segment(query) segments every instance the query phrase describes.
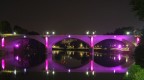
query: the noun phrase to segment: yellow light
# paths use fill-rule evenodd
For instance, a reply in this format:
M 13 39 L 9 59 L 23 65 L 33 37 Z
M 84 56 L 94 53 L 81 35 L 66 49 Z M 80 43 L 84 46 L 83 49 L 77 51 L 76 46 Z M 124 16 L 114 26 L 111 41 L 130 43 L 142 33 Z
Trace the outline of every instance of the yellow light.
M 12 33 L 15 35 L 18 33 L 14 32 Z

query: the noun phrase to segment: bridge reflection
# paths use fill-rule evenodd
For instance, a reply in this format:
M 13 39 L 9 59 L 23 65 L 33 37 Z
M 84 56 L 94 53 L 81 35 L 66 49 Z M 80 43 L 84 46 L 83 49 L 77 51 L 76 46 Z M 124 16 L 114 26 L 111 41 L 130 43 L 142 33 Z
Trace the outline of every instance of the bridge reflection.
M 23 68 L 25 67 L 29 68 L 29 65 L 33 67 L 35 69 L 33 70 L 38 70 L 43 69 L 46 65 L 46 70 L 48 70 L 67 71 L 67 69 L 73 69 L 70 71 L 87 71 L 85 70 L 103 71 L 110 72 L 117 69 L 121 71 L 125 69 L 127 69 L 127 67 L 123 67 L 123 65 L 127 64 L 128 62 L 132 60 L 132 56 L 135 46 L 136 41 L 137 39 L 132 36 L 128 36 L 122 35 L 118 36 L 110 35 L 100 35 L 96 36 L 94 35 L 90 36 L 84 35 L 71 35 L 71 37 L 67 37 L 66 35 L 62 35 L 50 36 L 46 35 L 44 36 L 31 36 L 23 37 L 19 36 L 11 37 L 6 37 L 1 39 L 1 48 L 5 55 L 0 59 L 3 59 L 7 65 L 5 68 L 10 69 L 13 67 L 20 67 L 16 65 L 18 64 Z M 30 64 L 27 66 L 20 65 L 19 61 L 20 62 L 23 62 L 22 59 L 29 62 L 30 60 Z M 27 40 L 28 44 L 18 44 L 16 43 L 20 40 Z M 35 40 L 37 41 L 30 41 L 31 39 Z M 42 44 L 42 47 L 38 46 Z M 34 61 L 35 65 L 32 65 Z M 37 61 L 38 63 L 40 65 L 37 65 Z M 46 50 L 41 50 L 41 49 L 45 49 Z

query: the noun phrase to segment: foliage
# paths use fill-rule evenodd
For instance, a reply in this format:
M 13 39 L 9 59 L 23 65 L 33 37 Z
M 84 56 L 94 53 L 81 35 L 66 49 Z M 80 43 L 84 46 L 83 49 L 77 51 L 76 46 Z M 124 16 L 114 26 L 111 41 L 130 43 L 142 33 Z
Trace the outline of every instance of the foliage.
M 136 16 L 138 16 L 140 20 L 144 20 L 144 0 L 131 0 L 131 3 L 130 3 L 132 6 L 133 11 L 135 11 L 136 12 Z
M 135 60 L 135 64 L 138 65 L 139 65 L 144 68 L 144 56 L 143 52 L 144 54 L 143 48 L 144 50 L 144 44 L 140 44 L 140 45 L 136 47 L 134 56 Z
M 135 59 L 135 64 L 138 65 L 140 65 L 143 69 L 144 67 L 144 53 L 143 55 L 144 51 L 143 48 L 144 50 L 144 35 L 141 35 L 141 39 L 139 44 L 135 49 L 134 57 Z M 142 30 L 141 28 L 141 33 L 144 34 L 144 27 Z
M 9 22 L 7 21 L 1 21 L 0 24 L 0 33 L 4 33 L 2 34 L 7 33 L 12 33 L 12 30 Z
M 29 35 L 41 35 L 37 32 L 33 31 L 26 33 Z
M 117 28 L 113 31 L 115 32 L 109 32 L 105 34 L 108 35 L 125 35 L 127 33 L 125 32 L 130 32 L 130 34 L 134 34 L 134 30 L 135 31 L 134 27 L 128 26 L 130 27 L 125 27 Z
M 15 25 L 17 26 L 14 26 L 13 30 L 18 34 L 25 34 L 29 32 L 27 30 L 22 28 L 22 27 Z
M 144 73 L 144 69 L 140 70 L 139 72 L 135 73 L 135 78 L 132 80 L 144 80 L 144 75 L 143 77 Z
M 131 34 L 133 34 L 134 28 L 132 27 L 123 27 L 115 29 L 114 34 L 121 35 L 125 35 L 127 31 L 131 32 Z
M 130 74 L 124 76 L 124 80 L 138 80 L 140 79 L 136 79 L 137 75 L 139 75 L 140 76 L 140 73 L 141 75 L 142 77 L 143 73 L 142 75 L 141 73 L 143 72 L 139 72 L 143 70 L 139 65 L 133 65 L 128 69 L 128 73 Z M 144 80 L 144 78 L 142 79 L 140 80 Z

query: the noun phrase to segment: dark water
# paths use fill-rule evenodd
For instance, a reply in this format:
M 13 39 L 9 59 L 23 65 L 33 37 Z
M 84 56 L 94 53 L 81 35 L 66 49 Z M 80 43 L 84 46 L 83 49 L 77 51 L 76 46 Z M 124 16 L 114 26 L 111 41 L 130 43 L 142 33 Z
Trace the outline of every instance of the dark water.
M 91 59 L 91 54 L 87 51 L 64 51 L 56 50 L 58 51 L 53 51 L 53 60 L 58 63 L 63 65 L 64 66 L 68 68 L 77 68 L 82 66 L 88 63 Z
M 77 68 L 82 66 L 88 63 L 89 63 L 90 60 L 92 60 L 92 57 L 90 52 L 86 51 L 67 51 L 53 50 L 53 60 L 58 63 L 66 67 L 71 68 Z M 118 52 L 110 51 L 111 52 L 107 51 L 99 52 L 101 51 L 95 51 L 94 54 L 94 62 L 100 65 L 107 67 L 113 67 L 125 64 L 128 60 L 129 57 L 128 56 L 125 52 L 123 55 L 123 53 L 116 51 Z
M 0 75 L 0 80 L 123 80 L 124 73 L 114 73 L 116 74 L 112 73 L 98 73 L 94 75 L 91 74 L 87 75 L 84 73 L 62 73 L 58 72 L 54 74 L 56 75 L 52 75 L 51 73 L 47 74 L 44 72 L 29 72 L 25 74 L 23 73 L 17 73 L 17 75 L 15 75 L 11 73 L 12 74 L 2 73 Z

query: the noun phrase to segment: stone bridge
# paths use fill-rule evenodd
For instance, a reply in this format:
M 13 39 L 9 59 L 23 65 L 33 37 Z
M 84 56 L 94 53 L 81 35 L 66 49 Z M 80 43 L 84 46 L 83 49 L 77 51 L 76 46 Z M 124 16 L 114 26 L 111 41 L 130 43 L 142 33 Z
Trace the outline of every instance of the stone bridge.
M 13 50 L 14 45 L 18 42 L 19 39 L 27 38 L 30 39 L 34 39 L 40 42 L 46 46 L 47 52 L 46 51 L 47 56 L 46 60 L 41 65 L 37 66 L 34 67 L 29 70 L 33 70 L 38 71 L 45 70 L 52 70 L 64 72 L 68 72 L 66 71 L 70 70 L 61 65 L 53 61 L 52 56 L 52 46 L 56 44 L 56 43 L 65 39 L 77 39 L 82 41 L 89 45 L 92 50 L 91 54 L 94 56 L 94 45 L 95 45 L 100 42 L 105 40 L 110 39 L 117 40 L 125 43 L 128 44 L 132 45 L 137 46 L 138 41 L 139 43 L 139 38 L 132 35 L 36 35 L 38 36 L 34 35 L 9 35 L 11 36 L 6 35 L 2 35 L 1 40 L 1 50 L 4 50 L 6 55 L 0 58 L 1 59 L 1 63 L 2 67 L 5 67 L 5 69 L 13 69 L 16 67 L 9 67 L 14 63 L 16 65 L 17 65 L 13 59 L 13 55 L 14 49 Z M 71 69 L 72 72 L 84 72 L 88 70 L 94 71 L 97 72 L 125 72 L 127 69 L 127 67 L 123 67 L 123 65 L 121 65 L 114 67 L 105 67 L 98 64 L 93 61 L 93 58 L 89 63 L 81 67 L 75 69 Z M 132 62 L 128 62 L 124 65 L 131 63 Z

